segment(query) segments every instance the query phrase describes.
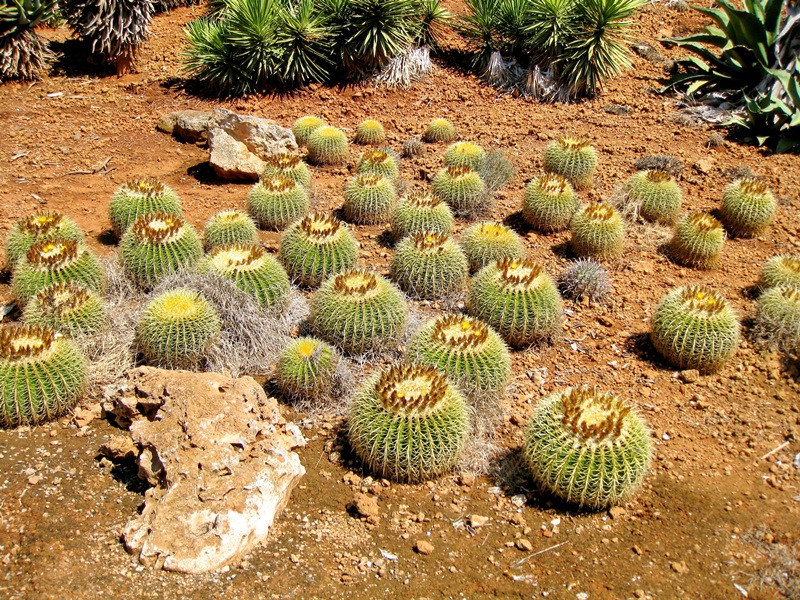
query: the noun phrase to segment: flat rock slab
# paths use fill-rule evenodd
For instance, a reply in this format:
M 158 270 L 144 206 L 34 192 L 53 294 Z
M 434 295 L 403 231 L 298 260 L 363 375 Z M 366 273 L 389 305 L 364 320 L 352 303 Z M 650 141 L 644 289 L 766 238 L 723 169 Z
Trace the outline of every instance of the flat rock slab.
M 105 409 L 116 416 L 118 422 L 129 425 L 131 438 L 138 451 L 139 476 L 154 485 L 146 492 L 144 510 L 125 527 L 122 535 L 126 550 L 138 556 L 140 563 L 171 571 L 201 573 L 216 570 L 240 558 L 265 539 L 275 518 L 287 503 L 291 492 L 305 473 L 295 449 L 306 443 L 296 425 L 284 421 L 273 398 L 268 397 L 252 377 L 232 378 L 213 373 L 198 373 L 141 367 L 130 371 L 123 382 L 106 391 Z

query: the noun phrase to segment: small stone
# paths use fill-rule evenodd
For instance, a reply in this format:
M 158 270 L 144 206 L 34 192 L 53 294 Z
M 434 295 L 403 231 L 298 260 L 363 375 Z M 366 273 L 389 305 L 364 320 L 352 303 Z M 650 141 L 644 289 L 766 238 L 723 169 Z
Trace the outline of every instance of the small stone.
M 469 518 L 469 523 L 471 527 L 476 528 L 482 527 L 486 526 L 489 520 L 489 517 L 477 515 L 471 515 Z
M 702 174 L 706 174 L 710 173 L 713 168 L 716 161 L 712 158 L 708 157 L 704 157 L 695 162 L 693 166 L 698 172 Z
M 475 475 L 471 473 L 466 472 L 462 472 L 459 476 L 459 483 L 464 486 L 472 486 L 475 481 Z
M 532 551 L 533 547 L 531 542 L 524 538 L 522 538 L 516 541 L 516 547 L 520 550 L 528 552 Z
M 636 554 L 640 556 L 644 553 L 643 552 L 641 548 L 637 545 L 635 545 L 632 547 L 632 551 Z
M 679 376 L 680 380 L 684 383 L 695 383 L 699 380 L 700 376 L 698 369 L 689 369 L 680 371 Z
M 434 546 L 429 542 L 425 540 L 417 540 L 415 543 L 415 549 L 419 554 L 427 556 L 434 552 Z
M 37 475 L 28 478 L 28 483 L 31 485 L 35 485 L 39 483 L 42 479 L 42 477 Z
M 626 510 L 621 507 L 613 507 L 608 511 L 611 518 L 616 520 L 620 518 L 626 514 Z
M 359 516 L 366 517 L 375 517 L 379 516 L 380 510 L 377 500 L 373 497 L 358 491 L 354 495 L 352 503 L 349 506 L 353 508 L 358 514 Z
M 679 562 L 675 561 L 670 563 L 671 569 L 677 573 L 682 574 L 687 573 L 689 569 L 684 561 Z

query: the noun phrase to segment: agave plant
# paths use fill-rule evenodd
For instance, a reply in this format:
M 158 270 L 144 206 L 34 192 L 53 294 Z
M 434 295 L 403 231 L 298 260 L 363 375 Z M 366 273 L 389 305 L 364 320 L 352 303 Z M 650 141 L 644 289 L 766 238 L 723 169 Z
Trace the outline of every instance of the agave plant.
M 34 31 L 35 27 L 52 19 L 56 8 L 56 0 L 3 0 L 0 6 L 0 81 L 8 79 L 34 79 L 41 73 L 51 55 L 46 43 Z
M 329 57 L 329 47 L 333 32 L 327 24 L 327 16 L 315 10 L 314 0 L 301 0 L 295 5 L 290 5 L 282 12 L 278 23 L 276 41 L 282 52 L 280 75 L 282 80 L 288 84 L 299 85 L 324 81 L 328 77 L 333 64 Z

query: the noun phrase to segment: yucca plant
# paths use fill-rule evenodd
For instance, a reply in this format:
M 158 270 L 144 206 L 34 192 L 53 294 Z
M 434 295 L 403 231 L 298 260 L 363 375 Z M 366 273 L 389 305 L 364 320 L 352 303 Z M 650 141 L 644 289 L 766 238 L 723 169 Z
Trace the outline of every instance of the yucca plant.
M 0 7 L 0 81 L 11 79 L 35 79 L 40 75 L 51 55 L 46 42 L 40 38 L 34 30 L 37 25 L 45 23 L 53 18 L 56 7 L 56 0 L 4 0 Z
M 329 57 L 329 46 L 333 31 L 328 25 L 328 17 L 315 9 L 314 0 L 300 0 L 297 4 L 288 3 L 278 19 L 276 41 L 282 55 L 280 70 L 280 78 L 285 83 L 293 85 L 305 85 L 309 83 L 327 80 L 333 64 Z

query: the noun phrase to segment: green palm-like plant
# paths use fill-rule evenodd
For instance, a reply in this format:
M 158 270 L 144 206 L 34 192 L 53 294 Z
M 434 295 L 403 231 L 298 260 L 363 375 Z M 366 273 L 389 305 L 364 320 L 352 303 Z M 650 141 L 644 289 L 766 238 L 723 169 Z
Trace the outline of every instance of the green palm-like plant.
M 441 42 L 443 38 L 444 31 L 453 21 L 453 16 L 448 10 L 441 6 L 440 0 L 419 0 L 421 20 L 421 24 L 416 43 L 422 46 L 428 46 L 435 49 L 439 48 Z
M 362 74 L 367 74 L 385 65 L 390 59 L 406 50 L 419 35 L 419 20 L 416 0 L 351 0 L 351 10 L 349 18 L 350 31 L 346 41 L 346 51 L 344 65 Z
M 281 14 L 277 28 L 276 42 L 282 53 L 281 79 L 287 83 L 299 85 L 323 81 L 328 77 L 333 64 L 329 57 L 328 49 L 333 32 L 327 25 L 327 16 L 315 10 L 313 0 L 301 0 L 296 5 L 289 4 Z
M 486 65 L 492 52 L 498 49 L 502 44 L 497 25 L 501 8 L 504 0 L 465 0 L 468 13 L 460 21 L 459 28 L 464 36 L 469 40 L 474 48 L 473 65 L 480 69 Z

